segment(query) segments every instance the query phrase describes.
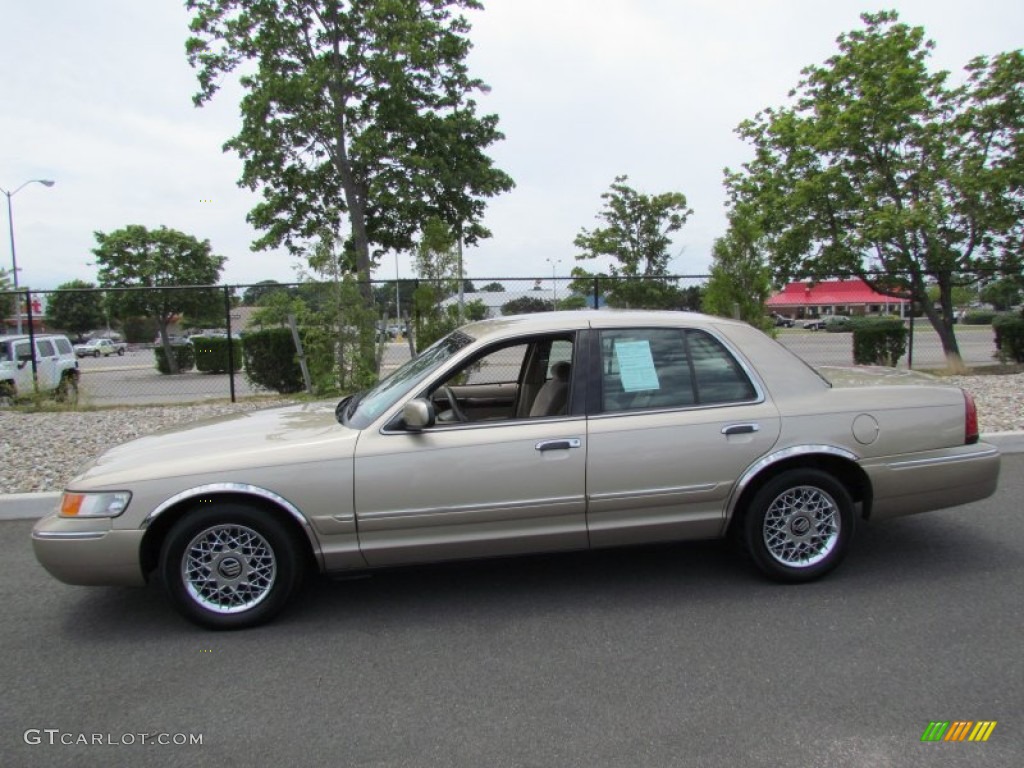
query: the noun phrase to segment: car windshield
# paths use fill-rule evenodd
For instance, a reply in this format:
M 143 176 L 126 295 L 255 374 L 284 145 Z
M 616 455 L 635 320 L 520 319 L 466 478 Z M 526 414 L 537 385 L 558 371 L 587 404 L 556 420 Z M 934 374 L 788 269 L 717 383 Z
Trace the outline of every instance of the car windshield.
M 461 349 L 473 342 L 473 338 L 460 331 L 456 331 L 436 342 L 416 357 L 407 362 L 363 395 L 353 398 L 347 406 L 339 410 L 339 420 L 346 425 L 358 429 L 363 429 L 368 426 L 382 413 L 415 388 Z

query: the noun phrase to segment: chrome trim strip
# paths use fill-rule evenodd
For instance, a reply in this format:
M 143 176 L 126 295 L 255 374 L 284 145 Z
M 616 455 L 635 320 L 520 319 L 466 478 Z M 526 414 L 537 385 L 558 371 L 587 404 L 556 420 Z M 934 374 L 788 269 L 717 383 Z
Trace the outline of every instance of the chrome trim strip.
M 588 501 L 608 501 L 622 499 L 639 499 L 670 495 L 689 494 L 710 491 L 718 487 L 719 483 L 708 483 L 696 485 L 617 492 L 611 492 L 588 495 Z
M 92 540 L 101 539 L 105 537 L 109 531 L 102 531 L 98 532 L 88 531 L 32 531 L 32 538 L 42 540 Z
M 739 497 L 755 476 L 768 466 L 793 457 L 815 454 L 825 454 L 849 460 L 853 462 L 858 462 L 860 457 L 846 449 L 828 445 L 803 445 L 786 448 L 764 456 L 749 467 L 740 477 L 735 484 L 726 507 L 726 522 L 732 518 Z
M 584 421 L 586 417 L 565 415 L 554 417 L 538 417 L 503 420 L 499 419 L 487 421 L 469 422 L 455 422 L 443 425 L 436 423 L 432 426 L 416 432 L 408 430 L 390 430 L 382 426 L 378 433 L 385 436 L 398 435 L 416 435 L 487 428 L 500 428 L 530 424 L 544 423 L 545 424 L 576 421 Z
M 998 454 L 998 449 L 991 449 L 982 452 L 967 454 L 908 460 L 879 465 L 894 471 L 898 471 L 925 466 L 970 461 L 992 457 L 992 456 Z
M 523 501 L 511 501 L 499 503 L 477 504 L 470 504 L 458 506 L 433 507 L 409 509 L 385 510 L 359 513 L 358 518 L 364 521 L 426 516 L 441 514 L 446 515 L 456 515 L 470 513 L 485 513 L 503 510 L 511 510 L 542 506 L 547 507 L 562 504 L 584 503 L 586 498 L 582 495 L 531 499 Z
M 279 495 L 266 489 L 243 483 L 213 483 L 189 489 L 174 495 L 159 505 L 147 515 L 140 525 L 140 529 L 147 529 L 156 518 L 169 508 L 181 502 L 206 494 L 230 492 L 259 497 L 280 506 L 301 525 L 322 568 L 322 553 L 315 533 L 309 521 L 296 506 Z M 354 522 L 354 516 L 349 515 L 344 522 Z

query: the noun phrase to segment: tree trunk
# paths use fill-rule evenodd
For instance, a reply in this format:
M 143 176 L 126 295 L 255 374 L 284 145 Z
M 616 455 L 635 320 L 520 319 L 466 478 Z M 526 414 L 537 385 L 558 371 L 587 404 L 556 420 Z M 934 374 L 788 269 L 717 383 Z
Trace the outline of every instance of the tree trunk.
M 953 374 L 963 374 L 967 370 L 960 353 L 953 326 L 953 312 L 951 288 L 949 283 L 940 279 L 939 283 L 940 295 L 940 310 L 936 311 L 933 305 L 928 299 L 924 286 L 915 282 L 913 294 L 915 298 L 921 305 L 932 326 L 938 334 L 946 360 L 946 367 Z
M 176 355 L 170 343 L 167 331 L 168 322 L 160 317 L 159 324 L 159 333 L 162 347 L 164 351 L 168 367 L 170 374 L 174 375 L 180 373 Z

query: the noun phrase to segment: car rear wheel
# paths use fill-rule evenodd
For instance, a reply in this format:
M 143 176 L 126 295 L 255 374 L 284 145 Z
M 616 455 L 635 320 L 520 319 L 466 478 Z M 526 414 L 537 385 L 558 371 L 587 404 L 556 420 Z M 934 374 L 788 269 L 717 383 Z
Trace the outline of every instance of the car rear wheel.
M 851 540 L 854 525 L 853 502 L 847 489 L 828 473 L 818 470 L 809 469 L 788 471 L 770 481 L 754 495 L 745 517 L 744 536 L 746 547 L 755 563 L 764 573 L 775 580 L 789 582 L 805 582 L 819 578 L 837 566 L 844 556 Z
M 194 623 L 213 629 L 238 629 L 254 626 L 270 620 L 283 609 L 300 584 L 304 573 L 304 561 L 300 544 L 286 526 L 266 512 L 236 503 L 214 504 L 185 515 L 170 531 L 162 546 L 159 570 L 168 597 L 176 609 Z
M 101 354 L 100 350 L 96 349 L 93 353 L 94 358 L 99 358 Z

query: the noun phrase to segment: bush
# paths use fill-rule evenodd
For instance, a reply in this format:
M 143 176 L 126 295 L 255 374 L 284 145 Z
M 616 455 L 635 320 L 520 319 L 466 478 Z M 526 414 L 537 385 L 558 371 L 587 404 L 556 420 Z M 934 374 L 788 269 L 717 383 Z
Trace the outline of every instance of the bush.
M 177 361 L 179 374 L 185 372 L 192 370 L 195 364 L 195 359 L 193 347 L 191 343 L 185 343 L 183 344 L 172 344 L 171 347 Z M 166 375 L 170 374 L 170 370 L 163 345 L 157 345 L 154 349 L 156 365 L 159 372 Z
M 997 312 L 989 310 L 972 310 L 965 314 L 961 322 L 966 325 L 988 325 L 992 323 L 998 315 Z
M 237 371 L 241 369 L 242 361 L 242 351 L 240 343 L 236 340 L 232 340 L 231 346 L 227 337 L 197 337 L 191 339 L 194 351 L 196 369 L 201 372 L 218 373 L 225 373 L 231 370 Z M 232 364 L 229 368 L 229 348 L 232 352 Z
M 870 318 L 861 318 L 851 321 L 853 336 L 853 353 L 855 365 L 884 365 L 894 367 L 906 350 L 908 332 L 901 319 L 892 317 L 872 317 Z
M 257 331 L 248 332 L 242 339 L 242 352 L 246 376 L 252 384 L 284 394 L 299 392 L 305 388 L 290 329 L 286 328 L 270 328 Z
M 992 323 L 995 336 L 995 342 L 997 354 L 1002 361 L 1012 360 L 1019 363 L 1024 363 L 1024 317 L 1018 316 L 1005 315 L 997 318 Z
M 552 304 L 550 299 L 533 296 L 523 296 L 518 298 L 511 300 L 502 305 L 501 310 L 501 315 L 514 315 L 544 312 L 552 310 Z
M 242 354 L 246 376 L 252 384 L 283 394 L 289 394 L 304 391 L 305 385 L 290 328 L 271 328 L 246 333 L 242 341 Z M 336 390 L 334 346 L 338 340 L 328 331 L 320 327 L 304 328 L 299 329 L 312 384 L 317 392 L 322 393 Z

